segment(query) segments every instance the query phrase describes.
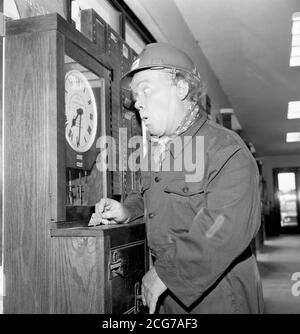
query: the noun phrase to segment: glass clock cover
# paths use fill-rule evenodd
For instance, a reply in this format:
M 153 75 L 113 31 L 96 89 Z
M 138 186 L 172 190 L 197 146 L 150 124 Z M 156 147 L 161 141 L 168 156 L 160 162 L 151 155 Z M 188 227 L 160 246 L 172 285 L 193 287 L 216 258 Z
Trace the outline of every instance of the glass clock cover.
M 97 106 L 94 94 L 90 84 L 86 77 L 78 70 L 69 70 L 65 76 L 65 104 L 66 124 L 65 133 L 67 141 L 73 150 L 82 153 L 88 151 L 94 143 L 97 131 L 97 125 L 98 119 Z

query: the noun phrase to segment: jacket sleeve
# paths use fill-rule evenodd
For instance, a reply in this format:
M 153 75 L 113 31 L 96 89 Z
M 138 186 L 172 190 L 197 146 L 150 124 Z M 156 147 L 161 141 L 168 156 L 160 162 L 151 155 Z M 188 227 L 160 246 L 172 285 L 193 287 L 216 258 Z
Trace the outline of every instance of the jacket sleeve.
M 143 197 L 141 193 L 141 186 L 139 186 L 140 190 L 134 190 L 129 193 L 124 202 L 124 205 L 128 210 L 130 214 L 130 220 L 128 221 L 132 221 L 143 216 L 144 214 L 144 202 Z M 138 182 L 141 184 L 141 181 Z
M 245 149 L 240 148 L 229 156 L 215 157 L 214 169 L 209 171 L 209 176 L 205 192 L 206 199 L 204 207 L 200 208 L 193 220 L 189 231 L 174 236 L 173 241 L 155 263 L 155 267 L 158 275 L 165 284 L 187 307 L 194 303 L 210 287 L 214 284 L 230 265 L 248 246 L 259 228 L 260 218 L 260 198 L 258 186 L 258 173 L 255 161 Z

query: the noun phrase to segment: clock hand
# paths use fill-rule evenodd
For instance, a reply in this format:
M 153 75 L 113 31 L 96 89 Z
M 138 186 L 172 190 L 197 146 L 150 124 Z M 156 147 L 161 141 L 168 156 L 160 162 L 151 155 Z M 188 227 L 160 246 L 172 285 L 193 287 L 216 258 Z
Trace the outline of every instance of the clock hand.
M 80 143 L 81 127 L 81 122 L 83 111 L 84 110 L 80 108 L 78 109 L 77 110 L 77 117 L 78 115 L 80 116 L 79 121 L 79 135 L 77 143 L 77 147 L 79 147 Z
M 83 110 L 82 108 L 78 108 L 77 111 L 77 113 L 76 118 L 75 116 L 72 120 L 72 123 L 71 128 L 76 125 L 76 121 L 78 117 L 79 116 L 83 114 Z
M 76 125 L 76 121 L 79 115 L 78 113 L 76 117 L 72 119 L 72 123 L 71 128 Z

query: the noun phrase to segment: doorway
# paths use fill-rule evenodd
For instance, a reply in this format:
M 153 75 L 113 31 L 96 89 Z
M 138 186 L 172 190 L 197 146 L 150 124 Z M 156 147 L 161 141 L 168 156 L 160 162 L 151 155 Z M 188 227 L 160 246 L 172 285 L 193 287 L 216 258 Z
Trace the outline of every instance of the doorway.
M 274 190 L 274 194 L 275 212 L 276 222 L 280 233 L 300 233 L 300 168 L 298 167 L 296 168 L 273 168 Z

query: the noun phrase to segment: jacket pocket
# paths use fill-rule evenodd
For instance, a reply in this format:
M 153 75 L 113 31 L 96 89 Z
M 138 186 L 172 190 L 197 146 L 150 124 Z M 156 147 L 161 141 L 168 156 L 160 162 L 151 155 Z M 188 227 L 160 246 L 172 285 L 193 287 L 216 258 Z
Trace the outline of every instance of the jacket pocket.
M 178 179 L 174 178 L 168 182 L 164 188 L 164 192 L 166 197 L 166 218 L 169 214 L 168 223 L 169 221 L 169 231 L 177 235 L 188 232 L 190 228 L 194 218 L 196 214 L 203 205 L 204 201 L 204 187 L 202 182 L 186 182 L 184 178 Z
M 202 183 L 200 182 L 187 182 L 186 183 L 184 179 L 174 179 L 169 182 L 164 189 L 164 192 L 178 195 L 186 197 L 189 197 L 198 194 L 204 193 L 204 188 Z

